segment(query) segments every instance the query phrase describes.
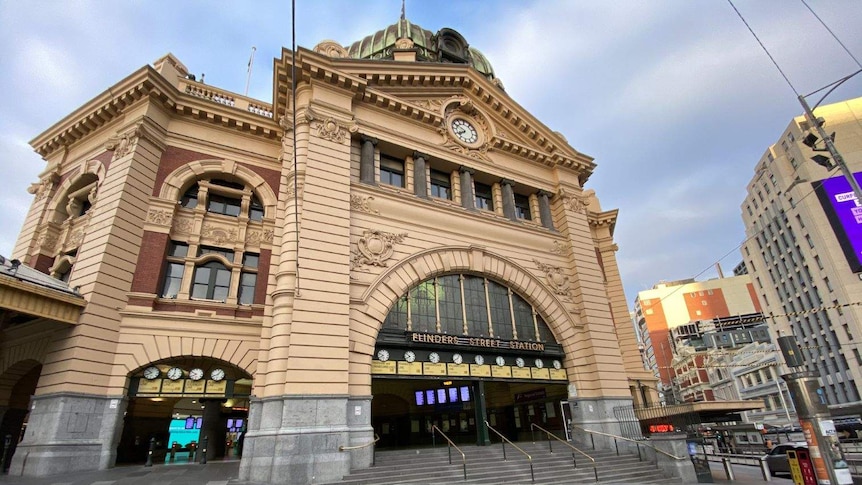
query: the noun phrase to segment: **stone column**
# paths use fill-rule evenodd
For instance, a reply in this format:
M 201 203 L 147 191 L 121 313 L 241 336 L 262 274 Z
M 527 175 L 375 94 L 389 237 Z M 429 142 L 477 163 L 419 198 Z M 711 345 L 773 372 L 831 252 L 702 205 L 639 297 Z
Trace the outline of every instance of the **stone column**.
M 419 197 L 428 198 L 428 189 L 426 177 L 426 162 L 428 155 L 418 152 L 413 152 L 414 170 L 414 194 Z
M 472 210 L 475 210 L 475 196 L 473 190 L 473 174 L 476 172 L 470 168 L 462 166 L 459 170 L 460 174 L 461 203 L 464 208 Z
M 507 179 L 501 179 L 500 183 L 502 195 L 502 205 L 504 216 L 513 221 L 517 220 L 515 209 L 514 194 L 512 186 L 514 181 Z
M 692 461 L 688 453 L 688 448 L 685 434 L 661 434 L 652 436 L 650 440 L 657 450 L 662 451 L 669 454 L 655 453 L 656 466 L 662 471 L 665 476 L 681 478 L 682 483 L 698 483 L 698 478 Z M 668 455 L 672 455 L 675 459 Z
M 549 198 L 550 194 L 546 191 L 539 191 L 537 194 L 539 205 L 541 222 L 543 226 L 554 231 L 555 229 L 550 208 Z
M 360 136 L 361 144 L 360 169 L 360 182 L 372 185 L 376 185 L 375 174 L 374 155 L 375 147 L 378 142 L 376 138 L 369 137 L 365 135 Z

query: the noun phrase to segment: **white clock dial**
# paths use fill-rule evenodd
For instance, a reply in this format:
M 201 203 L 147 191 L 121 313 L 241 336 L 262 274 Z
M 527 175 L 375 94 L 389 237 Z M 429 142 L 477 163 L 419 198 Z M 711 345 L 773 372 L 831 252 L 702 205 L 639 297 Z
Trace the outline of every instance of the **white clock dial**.
M 542 369 L 544 365 L 542 360 L 540 359 L 536 359 L 535 361 L 535 365 L 536 367 Z
M 171 367 L 167 372 L 167 377 L 172 380 L 176 380 L 180 379 L 183 375 L 183 371 L 180 368 L 176 367 Z
M 150 366 L 144 370 L 143 375 L 146 379 L 151 380 L 156 379 L 161 373 L 158 367 L 152 366 Z
M 468 144 L 475 144 L 478 140 L 478 133 L 471 123 L 466 120 L 460 118 L 456 118 L 451 123 L 452 131 L 459 140 Z
M 557 360 L 554 360 L 553 363 L 553 367 L 556 369 L 561 369 L 561 362 Z
M 201 369 L 199 368 L 195 368 L 189 371 L 189 377 L 190 379 L 195 381 L 199 380 L 203 377 L 204 373 L 205 372 Z
M 523 358 L 519 357 L 516 360 L 516 365 L 519 367 L 523 367 L 525 366 L 525 362 Z
M 463 358 L 461 354 L 456 353 L 456 354 L 453 355 L 452 359 L 455 364 L 460 364 L 463 362 Z
M 222 369 L 218 368 L 213 370 L 212 369 L 210 376 L 211 380 L 216 381 L 221 381 L 225 376 L 225 371 Z
M 388 351 L 384 349 L 382 349 L 378 351 L 377 356 L 378 360 L 384 362 L 388 361 L 390 356 Z
M 440 361 L 440 357 L 438 353 L 434 352 L 433 352 L 429 354 L 429 359 L 431 363 L 437 363 Z
M 476 355 L 474 359 L 475 363 L 478 365 L 483 365 L 484 363 L 484 359 L 482 355 Z
M 412 351 L 406 351 L 404 355 L 404 359 L 408 362 L 414 362 L 416 357 L 414 352 Z
M 501 356 L 497 356 L 496 359 L 496 364 L 501 367 L 505 365 L 505 359 Z

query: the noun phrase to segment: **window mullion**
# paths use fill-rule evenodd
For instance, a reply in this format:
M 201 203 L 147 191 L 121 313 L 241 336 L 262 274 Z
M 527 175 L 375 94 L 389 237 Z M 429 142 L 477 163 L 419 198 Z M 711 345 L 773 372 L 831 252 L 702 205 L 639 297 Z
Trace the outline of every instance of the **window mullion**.
M 437 278 L 435 276 L 434 280 L 434 284 L 435 294 L 434 293 L 435 307 L 436 331 L 438 333 L 442 333 L 441 320 L 440 316 L 439 291 L 439 283 Z
M 512 296 L 513 292 L 511 288 L 506 287 L 507 291 L 507 299 L 509 307 L 510 313 L 510 323 L 511 323 L 513 339 L 518 341 L 518 336 L 517 327 L 515 321 L 516 320 L 514 308 L 512 300 Z
M 534 331 L 534 336 L 533 334 L 534 341 L 540 341 L 539 334 L 537 317 L 537 313 L 535 310 L 535 308 L 531 307 L 531 311 L 532 315 Z
M 494 338 L 493 325 L 491 311 L 491 302 L 490 302 L 488 286 L 489 286 L 487 279 L 483 277 L 483 285 L 486 302 L 486 311 L 488 320 L 488 324 L 487 328 L 489 337 Z
M 410 290 L 408 290 L 407 293 L 407 302 L 406 306 L 407 314 L 407 331 L 412 331 L 412 326 L 411 297 Z
M 461 296 L 462 322 L 463 324 L 462 335 L 469 335 L 466 305 L 464 286 L 464 275 L 460 273 L 459 278 L 459 284 Z

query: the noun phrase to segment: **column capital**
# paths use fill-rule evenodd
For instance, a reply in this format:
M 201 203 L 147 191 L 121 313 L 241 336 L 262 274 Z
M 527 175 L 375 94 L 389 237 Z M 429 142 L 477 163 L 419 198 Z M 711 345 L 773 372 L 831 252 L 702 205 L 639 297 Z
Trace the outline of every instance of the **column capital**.
M 421 158 L 426 161 L 429 159 L 429 155 L 426 154 L 418 151 L 414 151 L 412 155 L 413 159 Z
M 513 180 L 505 178 L 502 178 L 499 183 L 502 185 L 506 185 L 510 186 L 514 185 L 515 182 Z
M 364 134 L 360 134 L 360 140 L 363 142 L 369 142 L 373 145 L 376 146 L 378 143 L 378 139 Z
M 549 198 L 551 198 L 554 194 L 551 192 L 541 189 L 536 192 L 536 194 L 539 196 L 545 196 Z
M 462 173 L 468 173 L 471 175 L 475 174 L 475 170 L 471 168 L 464 166 L 460 166 L 459 168 L 459 172 Z

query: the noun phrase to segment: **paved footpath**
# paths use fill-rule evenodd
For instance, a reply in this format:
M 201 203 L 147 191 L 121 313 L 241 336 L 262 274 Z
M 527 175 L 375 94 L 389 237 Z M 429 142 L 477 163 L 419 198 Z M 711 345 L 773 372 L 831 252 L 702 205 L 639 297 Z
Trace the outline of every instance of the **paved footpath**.
M 205 465 L 194 464 L 158 465 L 152 467 L 134 466 L 127 466 L 92 472 L 81 472 L 37 478 L 0 475 L 0 484 L 5 485 L 156 485 L 259 485 L 249 482 L 242 482 L 237 479 L 239 466 L 239 460 L 226 462 L 211 462 Z M 781 477 L 774 477 L 771 482 L 764 481 L 758 468 L 752 466 L 734 465 L 735 481 L 728 481 L 720 464 L 711 463 L 711 467 L 714 483 L 721 483 L 739 485 L 792 485 L 792 479 Z

